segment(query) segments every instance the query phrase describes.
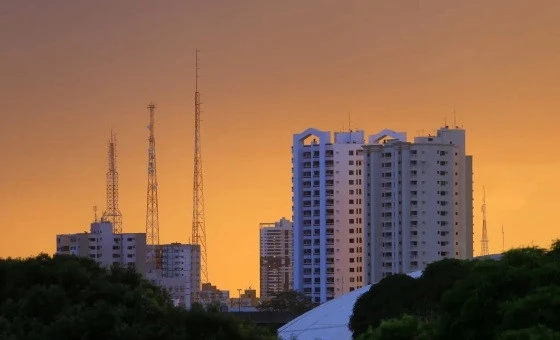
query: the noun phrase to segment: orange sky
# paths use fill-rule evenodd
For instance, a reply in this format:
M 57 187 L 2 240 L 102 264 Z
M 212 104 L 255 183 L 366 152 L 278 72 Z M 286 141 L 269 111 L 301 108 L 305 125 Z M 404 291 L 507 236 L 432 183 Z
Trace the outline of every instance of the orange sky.
M 26 256 L 55 250 L 55 234 L 85 231 L 93 217 L 92 205 L 105 206 L 106 142 L 112 128 L 119 134 L 120 202 L 125 232 L 143 232 L 145 225 L 148 102 L 153 99 L 158 105 L 156 121 L 161 240 L 187 242 L 191 232 L 193 125 L 194 49 L 201 49 L 201 87 L 203 106 L 203 153 L 210 280 L 225 290 L 259 286 L 258 224 L 291 216 L 290 149 L 293 134 L 311 126 L 332 131 L 347 128 L 349 112 L 354 126 L 373 134 L 384 128 L 408 132 L 410 139 L 421 130 L 427 133 L 452 120 L 454 108 L 459 122 L 467 129 L 467 149 L 475 158 L 475 253 L 480 252 L 481 204 L 482 185 L 486 185 L 490 249 L 493 253 L 502 249 L 501 224 L 506 228 L 506 247 L 532 244 L 546 246 L 558 235 L 554 212 L 560 202 L 560 162 L 556 158 L 559 141 L 560 40 L 560 3 L 556 0 L 529 1 L 497 0 L 298 1 L 150 1 L 146 0 L 48 1 L 0 1 L 0 99 L 2 103 L 1 215 L 0 256 Z

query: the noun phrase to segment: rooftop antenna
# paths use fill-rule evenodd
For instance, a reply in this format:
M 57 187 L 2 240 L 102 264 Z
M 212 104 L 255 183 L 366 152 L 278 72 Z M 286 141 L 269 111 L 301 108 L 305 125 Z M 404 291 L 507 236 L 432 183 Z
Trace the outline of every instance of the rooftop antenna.
M 97 206 L 93 206 L 94 218 L 94 222 L 98 222 L 97 210 Z
M 106 174 L 106 209 L 103 215 L 103 220 L 111 222 L 113 226 L 113 234 L 122 235 L 122 215 L 119 208 L 118 180 L 117 163 L 117 152 L 116 154 L 117 144 L 116 136 L 112 130 L 111 132 L 111 137 L 108 143 L 108 150 L 107 154 L 108 158 L 108 170 Z
M 482 206 L 483 222 L 482 230 L 481 247 L 481 255 L 483 256 L 488 255 L 489 252 L 488 247 L 487 224 L 486 217 L 486 210 L 485 193 L 485 189 L 483 185 L 483 202 Z
M 348 120 L 349 126 L 348 124 L 349 130 L 349 132 L 352 132 L 351 125 L 351 114 L 349 110 L 348 115 Z
M 458 128 L 456 121 L 456 111 L 454 108 L 453 113 L 453 124 L 454 128 Z
M 447 124 L 447 117 L 444 117 L 444 127 L 448 128 L 447 127 L 448 125 Z

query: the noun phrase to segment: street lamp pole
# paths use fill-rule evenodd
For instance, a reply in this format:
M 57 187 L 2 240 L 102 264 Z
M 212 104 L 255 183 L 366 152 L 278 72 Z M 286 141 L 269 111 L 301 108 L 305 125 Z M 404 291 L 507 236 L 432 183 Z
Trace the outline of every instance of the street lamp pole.
M 243 289 L 237 289 L 238 291 L 238 310 L 240 313 L 241 309 L 241 290 Z

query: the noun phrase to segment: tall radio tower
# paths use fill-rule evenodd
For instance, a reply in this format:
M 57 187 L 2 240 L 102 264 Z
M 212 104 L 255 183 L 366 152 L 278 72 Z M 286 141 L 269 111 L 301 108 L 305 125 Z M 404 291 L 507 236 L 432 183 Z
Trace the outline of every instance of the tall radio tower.
M 483 188 L 483 202 L 482 206 L 483 222 L 482 228 L 481 249 L 481 255 L 484 256 L 489 254 L 487 229 L 486 212 L 485 191 L 484 186 Z
M 106 191 L 106 209 L 103 215 L 103 220 L 111 222 L 113 226 L 113 234 L 122 234 L 122 215 L 119 209 L 118 181 L 116 143 L 116 135 L 111 131 L 111 137 L 108 144 L 108 171 L 106 175 L 107 184 Z
M 194 170 L 193 193 L 193 208 L 192 231 L 192 243 L 200 245 L 201 251 L 201 273 L 203 282 L 208 282 L 207 256 L 205 222 L 202 166 L 201 151 L 201 143 L 200 145 L 201 134 L 200 130 L 201 124 L 201 111 L 200 94 L 198 90 L 198 72 L 199 68 L 198 63 L 198 49 L 196 50 L 195 77 L 195 90 L 194 103 L 195 127 L 194 150 Z
M 159 230 L 158 207 L 158 187 L 156 165 L 156 154 L 154 129 L 155 117 L 155 105 L 151 102 L 148 106 L 150 116 L 149 131 L 148 164 L 148 173 L 147 196 L 146 223 L 146 239 L 147 245 L 152 246 L 155 254 L 151 253 L 148 260 L 151 269 L 155 266 L 156 270 L 161 268 L 161 252 L 159 248 Z

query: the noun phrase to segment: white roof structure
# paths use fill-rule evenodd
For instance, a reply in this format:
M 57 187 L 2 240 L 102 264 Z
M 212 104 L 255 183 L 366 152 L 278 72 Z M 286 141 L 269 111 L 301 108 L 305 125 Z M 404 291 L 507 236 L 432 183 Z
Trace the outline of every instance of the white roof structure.
M 278 329 L 278 334 L 282 340 L 289 340 L 293 339 L 302 340 L 352 340 L 352 333 L 349 329 L 348 326 L 355 302 L 361 295 L 369 290 L 372 285 L 368 285 L 361 288 L 338 297 L 319 306 L 300 316 Z M 422 271 L 417 271 L 407 274 L 415 279 L 421 276 Z

